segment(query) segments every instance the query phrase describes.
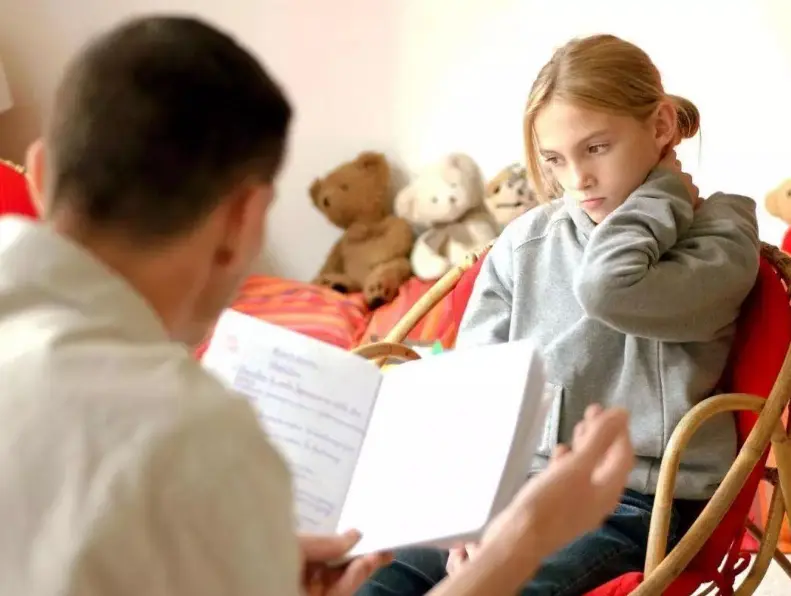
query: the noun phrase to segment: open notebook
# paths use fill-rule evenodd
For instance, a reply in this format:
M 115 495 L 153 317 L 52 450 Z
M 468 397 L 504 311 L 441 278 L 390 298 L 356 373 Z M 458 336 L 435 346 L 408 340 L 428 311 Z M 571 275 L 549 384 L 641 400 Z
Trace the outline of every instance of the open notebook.
M 269 437 L 286 459 L 293 474 L 297 516 L 300 532 L 333 533 L 356 527 L 364 535 L 350 555 L 411 546 L 446 547 L 459 541 L 475 540 L 487 522 L 509 502 L 526 478 L 549 405 L 545 396 L 543 363 L 534 346 L 524 341 L 437 354 L 381 371 L 369 361 L 310 337 L 228 310 L 222 315 L 202 362 L 207 368 L 251 400 Z

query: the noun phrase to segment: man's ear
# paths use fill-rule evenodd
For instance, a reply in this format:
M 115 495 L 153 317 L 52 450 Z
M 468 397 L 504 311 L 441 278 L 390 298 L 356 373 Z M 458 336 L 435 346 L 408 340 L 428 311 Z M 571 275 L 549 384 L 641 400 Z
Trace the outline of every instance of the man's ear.
M 257 253 L 260 249 L 266 217 L 274 196 L 274 189 L 272 185 L 244 184 L 234 191 L 222 205 L 226 207 L 217 213 L 224 218 L 224 235 L 218 249 L 217 260 L 219 264 L 228 265 L 241 259 L 240 266 L 247 267 L 246 261 L 252 253 Z
M 45 192 L 44 182 L 45 176 L 45 147 L 43 139 L 39 138 L 28 147 L 26 154 L 26 175 L 29 192 L 38 212 L 42 214 L 44 210 L 43 199 Z

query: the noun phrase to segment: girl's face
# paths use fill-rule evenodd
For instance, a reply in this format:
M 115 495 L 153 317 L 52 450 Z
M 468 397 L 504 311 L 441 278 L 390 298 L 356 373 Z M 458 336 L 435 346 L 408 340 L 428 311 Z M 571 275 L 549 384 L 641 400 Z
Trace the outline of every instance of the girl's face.
M 676 114 L 674 106 L 668 102 L 661 105 L 653 116 L 643 123 L 630 116 L 619 116 L 578 106 L 564 101 L 553 100 L 537 114 L 534 125 L 540 155 L 551 174 L 563 188 L 566 194 L 578 201 L 583 209 L 595 223 L 599 223 L 610 213 L 620 206 L 635 189 L 642 184 L 651 170 L 659 161 L 663 151 L 674 139 L 676 130 Z

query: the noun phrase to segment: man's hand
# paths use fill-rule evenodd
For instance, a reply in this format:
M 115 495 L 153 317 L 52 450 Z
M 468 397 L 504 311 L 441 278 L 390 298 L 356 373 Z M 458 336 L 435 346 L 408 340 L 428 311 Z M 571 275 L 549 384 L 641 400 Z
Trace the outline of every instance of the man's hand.
M 613 512 L 619 501 L 629 474 L 634 464 L 634 454 L 628 431 L 628 414 L 621 410 L 603 410 L 597 406 L 591 406 L 575 429 L 571 449 L 562 445 L 557 447 L 547 469 L 527 482 L 510 504 L 486 529 L 478 546 L 470 544 L 451 550 L 447 567 L 448 574 L 456 572 L 466 560 L 475 558 L 477 552 L 490 548 L 503 550 L 507 559 L 518 562 L 520 552 L 540 560 L 563 547 L 579 536 L 600 526 L 604 519 Z
M 688 192 L 694 211 L 701 205 L 702 201 L 698 187 L 694 183 L 690 174 L 684 172 L 681 164 L 674 149 L 670 148 L 662 159 L 659 165 L 663 166 L 677 173 L 681 178 Z
M 451 548 L 449 552 L 448 560 L 446 566 L 446 571 L 450 576 L 460 569 L 462 565 L 466 561 L 474 559 L 478 548 L 477 543 L 468 543 L 462 546 Z
M 304 563 L 303 570 L 303 584 L 306 596 L 351 596 L 367 579 L 378 568 L 389 563 L 393 557 L 389 554 L 374 554 L 354 559 L 342 566 L 331 567 L 326 564 L 344 556 L 360 540 L 360 533 L 353 530 L 341 535 L 333 536 L 301 535 L 299 539 Z

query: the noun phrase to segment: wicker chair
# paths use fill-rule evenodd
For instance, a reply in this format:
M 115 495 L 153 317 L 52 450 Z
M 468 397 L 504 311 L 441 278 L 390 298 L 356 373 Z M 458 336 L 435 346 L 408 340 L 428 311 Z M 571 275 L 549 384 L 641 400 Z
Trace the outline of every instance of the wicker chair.
M 791 425 L 782 425 L 782 418 L 791 398 L 791 257 L 770 244 L 763 244 L 761 254 L 761 271 L 755 288 L 742 313 L 740 327 L 752 327 L 744 331 L 753 362 L 733 362 L 727 367 L 753 376 L 752 382 L 732 381 L 737 392 L 717 395 L 701 402 L 686 415 L 671 436 L 660 470 L 660 481 L 653 511 L 644 573 L 628 574 L 590 593 L 597 596 L 656 596 L 660 594 L 688 596 L 707 585 L 706 594 L 717 589 L 723 594 L 733 594 L 736 575 L 745 570 L 746 562 L 741 547 L 746 532 L 752 534 L 760 544 L 752 567 L 736 593 L 740 596 L 751 595 L 763 579 L 773 557 L 791 579 L 791 565 L 777 547 L 784 514 L 791 511 Z M 699 427 L 712 416 L 723 412 L 734 412 L 740 433 L 740 448 L 736 460 L 717 491 L 687 533 L 670 553 L 665 553 L 675 479 L 683 450 Z M 463 309 L 487 247 L 444 276 L 418 301 L 380 342 L 359 346 L 355 352 L 380 364 L 388 358 L 407 360 L 420 358 L 418 354 L 402 344 L 410 331 L 430 309 L 459 290 L 457 284 L 467 286 L 456 299 Z M 769 515 L 764 528 L 760 529 L 746 518 L 761 480 L 772 484 Z M 761 335 L 773 326 L 778 332 L 765 347 Z M 778 317 L 771 316 L 762 302 L 763 297 L 774 303 Z M 765 465 L 770 448 L 774 453 L 776 469 Z M 765 372 L 757 377 L 752 370 L 761 367 Z M 760 367 L 753 366 L 760 357 Z

